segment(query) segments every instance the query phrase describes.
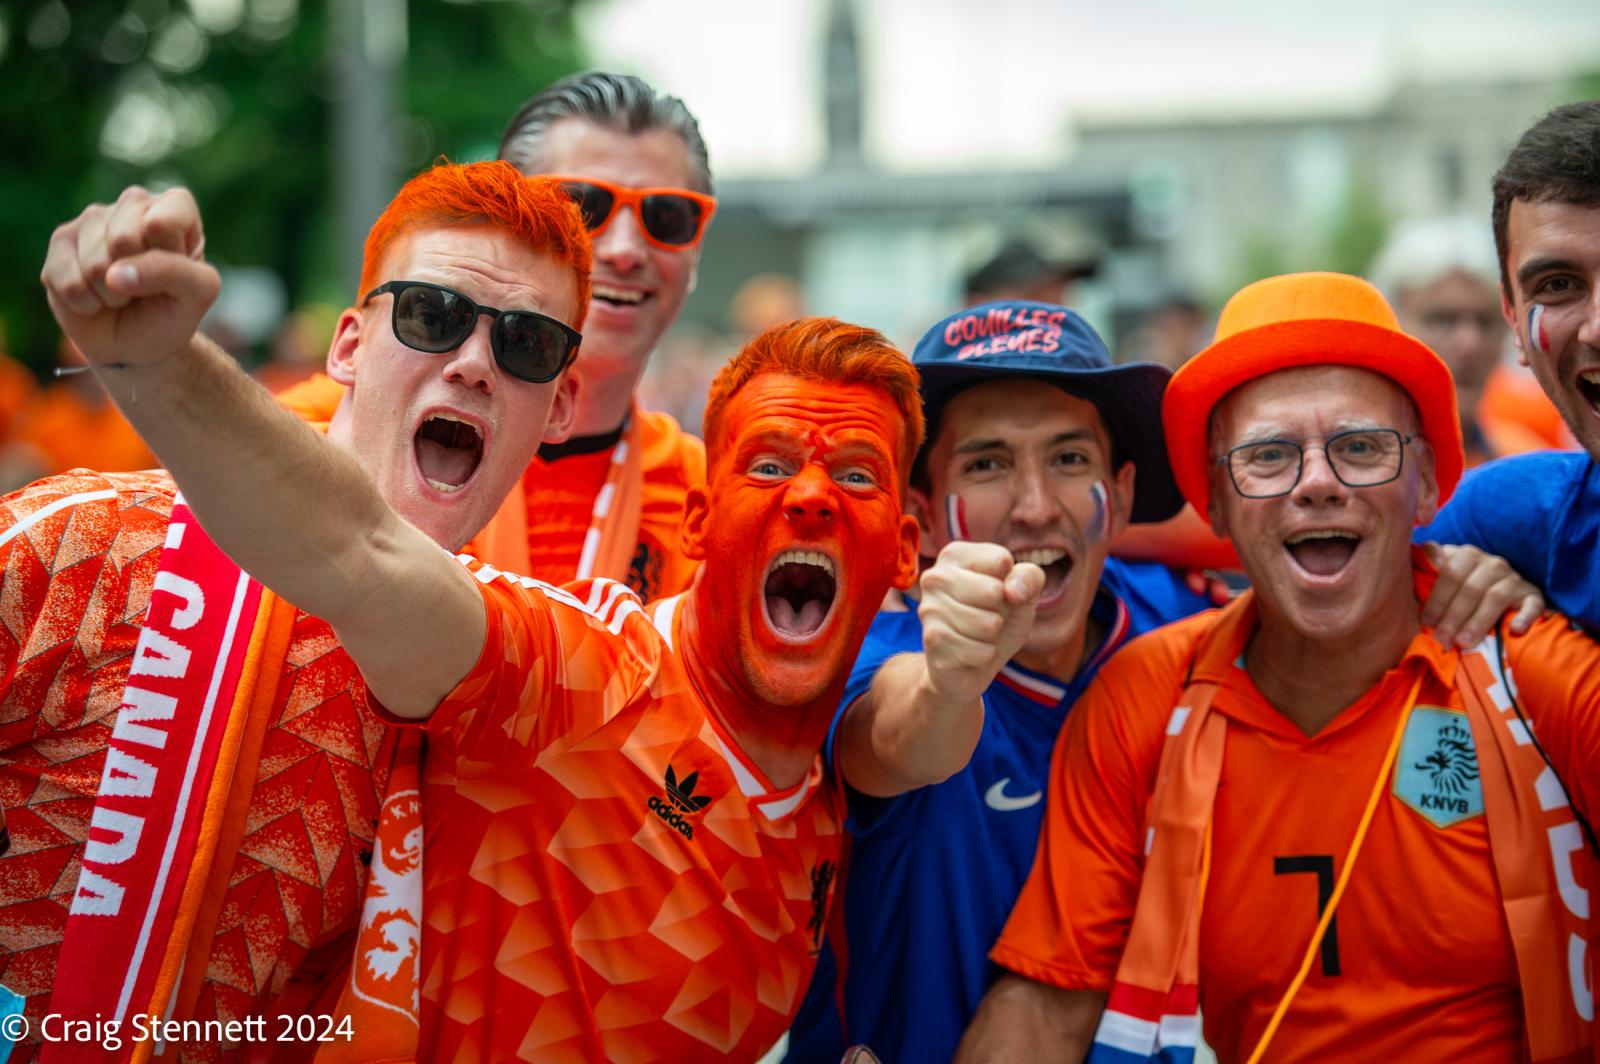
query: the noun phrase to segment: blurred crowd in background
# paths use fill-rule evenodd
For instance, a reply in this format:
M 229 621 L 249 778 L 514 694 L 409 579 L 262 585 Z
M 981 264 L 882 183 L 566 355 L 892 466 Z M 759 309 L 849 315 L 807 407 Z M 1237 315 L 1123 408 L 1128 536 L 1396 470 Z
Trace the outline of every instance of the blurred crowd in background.
M 874 41 L 860 26 L 883 14 L 871 0 L 799 0 L 815 32 L 784 46 L 813 52 L 822 145 L 806 172 L 741 174 L 718 159 L 716 120 L 703 123 L 722 179 L 695 292 L 652 362 L 641 398 L 698 431 L 709 378 L 749 335 L 801 314 L 831 314 L 876 326 L 904 345 L 952 307 L 996 298 L 1031 298 L 1074 305 L 1110 339 L 1118 358 L 1178 365 L 1209 341 L 1220 298 L 1251 279 L 1289 269 L 1328 268 L 1366 274 L 1396 303 L 1403 325 L 1443 355 L 1456 375 L 1471 459 L 1571 444 L 1557 414 L 1516 360 L 1501 312 L 1487 217 L 1487 178 L 1517 132 L 1552 105 L 1600 94 L 1600 73 L 1531 67 L 1513 76 L 1463 69 L 1445 80 L 1396 75 L 1384 91 L 1332 102 L 1196 110 L 1175 99 L 1167 114 L 1083 110 L 1063 115 L 1056 163 L 995 161 L 902 171 L 872 141 Z M 208 219 L 208 256 L 222 267 L 225 288 L 206 330 L 276 390 L 317 370 L 355 278 L 326 274 L 314 263 L 356 262 L 358 254 L 328 252 L 365 227 L 399 182 L 440 154 L 461 161 L 492 156 L 499 127 L 516 102 L 568 71 L 617 61 L 592 31 L 649 0 L 336 0 L 324 6 L 280 0 L 0 0 L 0 107 L 14 165 L 0 176 L 0 225 L 27 253 L 9 256 L 0 310 L 0 490 L 78 465 L 117 471 L 153 465 L 150 454 L 56 335 L 35 276 L 51 221 L 130 182 L 190 185 Z M 702 102 L 653 70 L 659 88 Z

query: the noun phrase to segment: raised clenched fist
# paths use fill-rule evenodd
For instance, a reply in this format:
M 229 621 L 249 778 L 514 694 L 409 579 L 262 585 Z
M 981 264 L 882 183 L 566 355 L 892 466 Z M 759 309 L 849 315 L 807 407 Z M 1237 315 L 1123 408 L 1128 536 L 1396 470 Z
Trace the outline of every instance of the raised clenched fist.
M 1015 562 L 1010 552 L 997 544 L 954 540 L 941 551 L 935 564 L 922 575 L 919 611 L 929 680 L 939 697 L 963 701 L 979 698 L 1001 669 L 1025 642 L 1046 577 L 1038 565 Z
M 139 365 L 158 361 L 184 348 L 220 290 L 220 276 L 202 259 L 203 231 L 196 201 L 186 189 L 176 188 L 155 195 L 136 185 L 125 190 L 113 204 L 94 204 L 53 232 L 41 276 L 53 313 L 64 332 L 93 365 Z

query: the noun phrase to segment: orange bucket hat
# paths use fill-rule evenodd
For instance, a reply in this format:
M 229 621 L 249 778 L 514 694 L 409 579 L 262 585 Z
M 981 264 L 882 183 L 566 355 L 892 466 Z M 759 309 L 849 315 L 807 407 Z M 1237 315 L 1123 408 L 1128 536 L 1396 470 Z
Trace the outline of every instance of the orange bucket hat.
M 1207 434 L 1212 409 L 1235 387 L 1279 370 L 1322 365 L 1344 365 L 1370 370 L 1391 379 L 1408 393 L 1421 414 L 1421 433 L 1433 450 L 1441 504 L 1449 498 L 1462 474 L 1464 457 L 1453 378 L 1444 362 L 1429 347 L 1401 331 L 1393 311 L 1376 288 L 1360 278 L 1328 271 L 1274 276 L 1246 286 L 1230 299 L 1221 312 L 1214 341 L 1175 372 L 1165 392 L 1162 413 L 1171 465 L 1182 494 L 1209 522 L 1209 452 Z

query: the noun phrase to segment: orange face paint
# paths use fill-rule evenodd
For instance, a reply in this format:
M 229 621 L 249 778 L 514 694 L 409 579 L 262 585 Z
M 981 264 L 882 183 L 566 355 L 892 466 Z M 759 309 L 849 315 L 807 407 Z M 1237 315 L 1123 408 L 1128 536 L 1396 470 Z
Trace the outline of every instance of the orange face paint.
M 797 729 L 826 728 L 866 631 L 889 586 L 907 587 L 914 578 L 917 534 L 915 520 L 901 512 L 899 456 L 904 418 L 891 397 L 877 386 L 813 381 L 770 371 L 750 379 L 727 403 L 705 493 L 690 500 L 685 536 L 706 560 L 695 589 L 691 656 L 730 698 L 716 708 L 732 719 L 782 706 Z M 774 722 L 769 711 L 761 719 L 769 732 Z M 730 719 L 735 728 L 750 721 Z

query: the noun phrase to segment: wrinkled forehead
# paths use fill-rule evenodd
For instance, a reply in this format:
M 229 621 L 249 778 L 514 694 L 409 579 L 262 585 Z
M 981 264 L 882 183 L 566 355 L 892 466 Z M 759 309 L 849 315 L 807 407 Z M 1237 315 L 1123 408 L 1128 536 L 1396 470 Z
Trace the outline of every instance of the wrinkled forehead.
M 1245 438 L 1272 435 L 1293 437 L 1312 436 L 1357 427 L 1389 427 L 1414 430 L 1418 421 L 1414 405 L 1405 391 L 1392 379 L 1367 369 L 1338 365 L 1314 365 L 1281 370 L 1255 379 L 1230 391 L 1213 409 L 1209 425 L 1209 445 L 1214 454 Z
M 783 442 L 805 447 L 835 447 L 851 444 L 881 450 L 886 461 L 897 463 L 899 442 L 904 431 L 904 419 L 894 399 L 883 389 L 873 385 L 811 380 L 778 373 L 762 373 L 750 379 L 730 399 L 722 415 L 720 453 L 725 458 L 758 441 Z

